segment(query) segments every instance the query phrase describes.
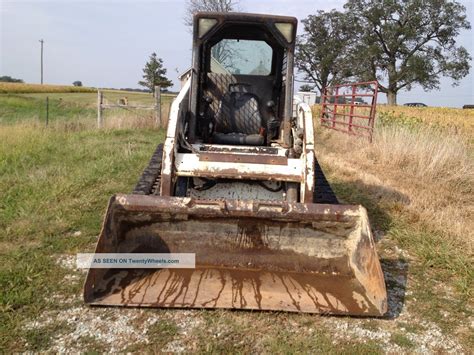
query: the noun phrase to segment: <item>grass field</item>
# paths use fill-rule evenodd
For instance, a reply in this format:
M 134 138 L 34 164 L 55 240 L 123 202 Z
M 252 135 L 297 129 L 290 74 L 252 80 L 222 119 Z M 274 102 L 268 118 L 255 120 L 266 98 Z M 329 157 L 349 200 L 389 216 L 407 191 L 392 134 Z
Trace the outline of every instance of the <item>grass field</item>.
M 49 97 L 49 125 L 58 125 L 62 127 L 67 126 L 71 129 L 93 128 L 96 124 L 97 110 L 97 92 L 75 93 L 28 93 L 0 94 L 0 125 L 23 123 L 33 123 L 39 125 L 46 125 L 46 97 Z M 108 109 L 104 111 L 105 126 L 109 128 L 136 128 L 137 126 L 147 128 L 153 127 L 155 123 L 155 114 L 153 110 L 132 109 L 126 107 Z M 127 97 L 129 105 L 135 105 L 154 106 L 154 99 L 152 94 L 120 91 L 104 91 L 104 103 L 115 104 L 122 98 Z M 162 117 L 167 119 L 172 100 L 175 95 L 162 94 Z
M 0 251 L 0 352 L 40 351 L 104 352 L 146 351 L 304 353 L 469 353 L 474 346 L 472 326 L 473 236 L 473 195 L 472 136 L 468 128 L 453 129 L 451 124 L 430 124 L 430 114 L 398 108 L 381 108 L 374 144 L 320 128 L 316 129 L 317 155 L 340 199 L 345 202 L 362 204 L 367 207 L 374 230 L 389 292 L 389 316 L 383 319 L 332 317 L 274 312 L 251 312 L 103 308 L 88 308 L 83 305 L 80 295 L 85 272 L 75 269 L 75 253 L 93 251 L 108 198 L 115 192 L 130 192 L 156 146 L 164 137 L 164 131 L 141 126 L 100 130 L 94 129 L 96 93 L 48 95 L 54 103 L 50 127 L 44 127 L 40 110 L 46 94 L 0 95 Z M 470 118 L 457 111 L 447 110 L 432 119 L 437 121 L 446 115 L 457 124 L 468 127 Z M 153 99 L 143 94 L 128 94 L 129 100 L 146 103 Z M 108 95 L 111 101 L 127 95 L 120 92 Z M 388 116 L 396 117 L 387 123 Z M 105 118 L 117 119 L 111 114 Z

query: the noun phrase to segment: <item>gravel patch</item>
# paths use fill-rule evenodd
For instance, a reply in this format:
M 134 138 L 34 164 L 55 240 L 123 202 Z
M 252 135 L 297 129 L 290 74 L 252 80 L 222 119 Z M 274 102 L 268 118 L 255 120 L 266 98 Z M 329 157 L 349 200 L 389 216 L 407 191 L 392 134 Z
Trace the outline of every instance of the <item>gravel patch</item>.
M 87 273 L 87 269 L 77 268 L 76 261 L 76 255 L 63 254 L 58 256 L 56 255 L 54 256 L 56 263 L 57 264 L 63 268 L 73 271 L 78 271 L 84 274 Z
M 402 329 L 398 328 L 392 329 L 394 324 L 385 324 L 388 322 L 394 322 L 389 320 L 378 321 L 378 326 L 374 329 L 368 329 L 364 327 L 365 320 L 348 319 L 350 320 L 329 318 L 324 321 L 326 327 L 332 330 L 332 334 L 336 339 L 344 341 L 354 341 L 365 342 L 369 340 L 375 341 L 383 347 L 385 353 L 409 353 L 432 354 L 440 353 L 459 354 L 464 354 L 462 347 L 450 336 L 445 335 L 438 326 L 430 322 L 423 321 L 418 324 L 422 330 L 416 333 L 406 331 L 402 333 L 412 344 L 408 350 L 394 343 L 391 337 L 395 334 L 399 334 Z M 412 318 L 407 315 L 406 318 Z
M 54 335 L 48 352 L 74 353 L 98 347 L 110 352 L 124 352 L 130 345 L 149 344 L 156 340 L 149 337 L 148 332 L 158 321 L 173 323 L 177 329 L 171 340 L 163 346 L 162 352 L 189 352 L 196 348 L 195 330 L 205 325 L 202 311 L 190 310 L 157 310 L 129 308 L 108 308 L 88 307 L 82 304 L 82 299 L 80 295 L 69 297 L 61 295 L 51 295 L 52 300 L 62 305 L 62 310 L 47 311 L 39 318 L 25 325 L 26 329 L 38 329 L 59 323 L 66 323 L 68 331 L 64 334 Z M 416 313 L 412 314 L 408 310 L 417 307 L 411 304 L 414 300 L 406 301 L 405 296 L 411 294 L 410 285 L 407 278 L 407 260 L 409 256 L 406 252 L 387 244 L 382 252 L 384 274 L 388 285 L 389 299 L 389 313 L 386 319 L 372 319 L 341 317 L 319 317 L 317 322 L 333 336 L 334 344 L 347 341 L 364 343 L 370 340 L 380 344 L 385 353 L 421 353 L 425 354 L 446 353 L 463 354 L 463 348 L 452 336 L 445 334 L 436 324 L 420 319 Z M 78 283 L 86 270 L 77 269 L 75 255 L 61 255 L 56 258 L 58 265 L 71 271 L 63 281 L 70 283 Z M 227 325 L 217 323 L 209 330 L 209 337 L 219 337 L 233 331 Z M 311 334 L 315 325 L 303 326 L 289 322 L 289 328 Z M 410 343 L 408 347 L 397 344 L 393 338 L 398 334 L 403 336 Z
M 52 344 L 47 352 L 74 353 L 88 350 L 88 343 L 92 342 L 101 346 L 109 352 L 121 352 L 126 350 L 128 346 L 135 344 L 148 344 L 153 341 L 147 334 L 151 326 L 160 321 L 174 322 L 178 328 L 178 332 L 173 340 L 166 344 L 163 350 L 165 352 L 181 352 L 186 351 L 185 341 L 195 328 L 203 323 L 197 311 L 171 311 L 139 309 L 115 308 L 99 308 L 80 305 L 59 311 L 50 311 L 43 314 L 40 318 L 25 325 L 25 329 L 38 329 L 45 328 L 56 323 L 65 323 L 70 330 L 66 333 L 56 336 L 52 339 Z
M 108 351 L 115 352 L 122 350 L 127 346 L 136 342 L 148 342 L 147 338 L 142 337 L 150 323 L 149 319 L 139 325 L 131 324 L 133 320 L 139 317 L 143 311 L 122 309 L 118 312 L 111 311 L 110 309 L 90 308 L 85 306 L 78 306 L 58 312 L 47 312 L 39 319 L 25 325 L 27 329 L 42 328 L 55 323 L 64 322 L 71 330 L 65 334 L 57 336 L 52 339 L 52 344 L 48 351 L 64 353 L 67 352 L 78 352 L 83 351 L 88 348 L 83 342 L 90 342 L 91 340 L 105 346 Z

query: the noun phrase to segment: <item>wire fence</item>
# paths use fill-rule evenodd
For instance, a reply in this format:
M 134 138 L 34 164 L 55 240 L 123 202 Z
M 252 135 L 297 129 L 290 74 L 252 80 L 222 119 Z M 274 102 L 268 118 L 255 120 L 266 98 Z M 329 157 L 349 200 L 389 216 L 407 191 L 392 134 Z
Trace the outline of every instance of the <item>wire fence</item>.
M 159 87 L 155 87 L 155 95 L 145 95 L 141 94 L 130 95 L 128 92 L 118 97 L 117 92 L 98 91 L 97 96 L 97 128 L 166 128 L 171 104 L 175 96 L 167 94 L 162 94 Z

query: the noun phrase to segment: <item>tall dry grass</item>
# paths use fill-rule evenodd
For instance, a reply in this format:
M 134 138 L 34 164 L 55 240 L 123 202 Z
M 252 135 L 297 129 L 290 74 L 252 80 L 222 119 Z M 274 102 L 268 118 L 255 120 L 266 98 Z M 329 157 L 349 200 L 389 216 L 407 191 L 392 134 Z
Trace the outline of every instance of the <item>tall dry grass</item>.
M 318 129 L 317 157 L 327 166 L 336 170 L 336 175 L 349 179 L 362 181 L 368 185 L 379 187 L 380 198 L 393 198 L 383 194 L 392 194 L 394 190 L 404 197 L 398 202 L 409 212 L 411 220 L 420 222 L 432 229 L 453 237 L 472 252 L 474 238 L 474 169 L 472 149 L 469 144 L 469 139 L 461 135 L 427 126 L 420 126 L 415 129 L 405 125 L 377 125 L 373 143 L 369 144 L 366 140 L 353 137 L 326 129 Z
M 104 110 L 104 128 L 109 129 L 122 129 L 145 128 L 157 128 L 157 122 L 155 112 L 151 110 L 130 109 L 121 108 L 119 109 L 108 109 Z M 168 123 L 171 101 L 169 101 L 162 103 L 161 112 L 161 128 L 166 128 Z

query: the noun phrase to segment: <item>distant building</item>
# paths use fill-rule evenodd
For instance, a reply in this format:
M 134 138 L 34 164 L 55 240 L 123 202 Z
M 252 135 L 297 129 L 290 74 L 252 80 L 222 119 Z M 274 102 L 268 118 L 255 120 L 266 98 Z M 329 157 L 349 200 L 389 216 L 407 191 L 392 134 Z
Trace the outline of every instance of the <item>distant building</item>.
M 320 99 L 316 92 L 306 92 L 301 91 L 297 92 L 296 96 L 299 97 L 302 101 L 311 106 L 317 104 L 315 103 L 319 103 Z
M 320 104 L 321 102 L 321 97 L 317 95 L 318 94 L 314 92 L 310 92 L 298 91 L 295 96 L 299 97 L 301 100 L 311 106 L 311 105 Z M 338 97 L 337 100 L 333 96 L 329 96 L 326 102 L 331 104 L 336 103 L 345 104 L 349 104 L 353 102 L 351 98 Z M 355 105 L 368 105 L 361 97 L 357 97 L 353 99 Z

